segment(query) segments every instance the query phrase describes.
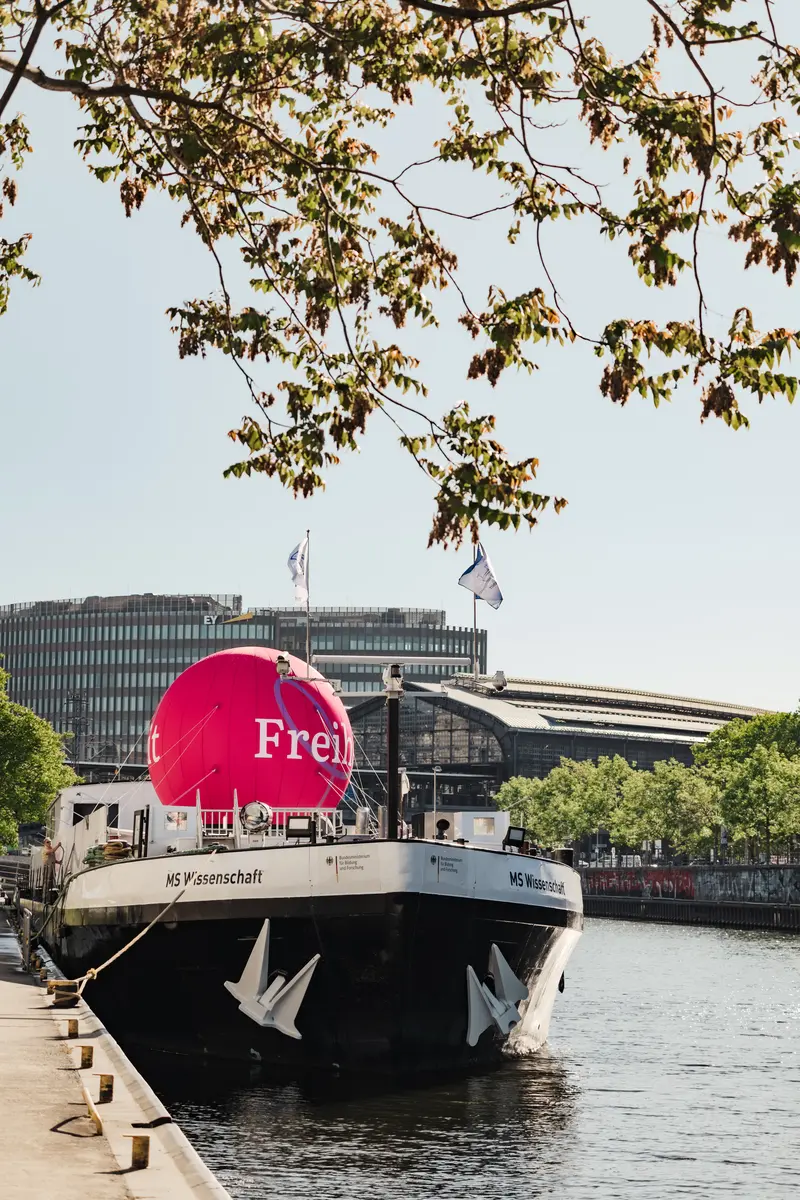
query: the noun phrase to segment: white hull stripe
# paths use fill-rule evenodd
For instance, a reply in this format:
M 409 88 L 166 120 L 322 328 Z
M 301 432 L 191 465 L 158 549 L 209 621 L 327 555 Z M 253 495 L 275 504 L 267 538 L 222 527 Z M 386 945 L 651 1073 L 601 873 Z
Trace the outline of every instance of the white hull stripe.
M 430 842 L 412 841 L 285 847 L 210 854 L 180 854 L 140 860 L 126 860 L 82 872 L 69 883 L 64 907 L 71 912 L 167 904 L 171 897 L 186 889 L 176 906 L 201 902 L 270 899 L 293 899 L 390 893 L 418 893 L 512 903 L 582 913 L 583 905 L 579 875 L 563 864 L 543 859 Z

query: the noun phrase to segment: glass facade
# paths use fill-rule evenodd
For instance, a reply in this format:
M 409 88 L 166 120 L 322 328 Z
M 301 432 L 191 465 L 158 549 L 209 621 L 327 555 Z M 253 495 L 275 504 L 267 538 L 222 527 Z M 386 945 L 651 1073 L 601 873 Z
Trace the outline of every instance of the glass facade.
M 563 728 L 556 717 L 548 712 L 549 704 L 526 695 L 523 681 L 511 680 L 513 703 L 505 703 L 501 712 L 497 710 L 498 693 L 467 678 L 450 682 L 445 692 L 416 689 L 411 682 L 400 707 L 400 761 L 408 776 L 410 789 L 407 805 L 409 811 L 432 808 L 434 771 L 437 777 L 437 803 L 446 808 L 487 805 L 502 782 L 512 776 L 543 777 L 565 757 L 580 761 L 620 755 L 636 768 L 651 771 L 655 762 L 673 758 L 688 765 L 693 761 L 691 745 L 700 735 L 686 736 L 697 717 L 696 711 L 684 715 L 683 723 L 673 711 L 658 712 L 658 698 L 638 712 L 632 707 L 625 718 L 629 726 L 610 731 L 605 707 L 599 703 L 591 715 L 584 709 L 579 715 L 587 728 Z M 356 754 L 356 783 L 378 803 L 384 803 L 387 753 L 385 703 L 370 699 L 350 711 Z M 660 717 L 664 727 L 637 737 L 637 728 Z M 527 729 L 519 718 L 529 708 L 538 715 Z M 487 704 L 474 703 L 477 695 Z
M 358 659 L 402 660 L 408 688 L 401 709 L 401 762 L 411 782 L 409 809 L 431 807 L 435 766 L 440 805 L 485 805 L 501 782 L 512 775 L 543 776 L 564 756 L 579 760 L 619 754 L 643 770 L 670 756 L 691 763 L 691 745 L 685 734 L 695 739 L 735 715 L 753 715 L 754 710 L 732 710 L 706 702 L 633 693 L 605 694 L 594 689 L 510 679 L 502 694 L 506 718 L 492 714 L 499 694 L 485 681 L 476 684 L 448 662 L 414 663 L 415 658 L 472 658 L 472 628 L 448 626 L 443 610 L 376 608 L 312 608 L 312 648 L 321 671 L 338 685 L 351 708 L 358 782 L 380 804 L 385 793 L 385 717 L 380 664 Z M 125 763 L 127 770 L 145 765 L 149 721 L 164 691 L 182 670 L 204 656 L 240 643 L 277 647 L 304 659 L 306 640 L 305 612 L 297 608 L 243 609 L 240 595 L 158 595 L 146 594 L 12 605 L 0 609 L 0 662 L 10 674 L 9 695 L 50 721 L 59 732 L 72 734 L 69 755 L 82 764 Z M 486 673 L 486 631 L 478 631 L 479 669 Z M 543 718 L 530 728 L 516 718 L 529 707 Z M 415 689 L 414 684 L 439 684 L 448 679 L 448 688 Z
M 340 684 L 345 702 L 364 700 L 365 694 L 382 692 L 382 666 L 376 663 L 358 662 L 358 657 L 399 656 L 405 663 L 404 673 L 407 678 L 425 682 L 440 682 L 460 670 L 471 670 L 469 666 L 459 668 L 443 663 L 413 665 L 414 657 L 460 657 L 472 660 L 473 628 L 447 626 L 444 610 L 388 608 L 311 608 L 312 650 L 316 657 L 316 666 L 327 678 Z M 277 646 L 305 659 L 306 614 L 296 609 L 255 610 L 256 614 L 267 612 L 274 623 Z M 485 673 L 487 653 L 486 631 L 478 629 L 478 669 Z M 336 657 L 350 656 L 354 661 L 346 663 L 325 659 L 326 652 Z
M 305 658 L 306 615 L 299 609 L 244 609 L 238 595 L 144 595 L 101 597 L 12 605 L 0 608 L 0 652 L 3 667 L 10 673 L 9 696 L 49 720 L 58 732 L 71 733 L 70 754 L 77 761 L 146 763 L 146 742 L 150 719 L 163 692 L 181 671 L 200 658 L 240 643 L 273 646 Z M 312 609 L 312 650 L 323 656 L 318 668 L 330 678 L 339 679 L 345 700 L 381 690 L 381 666 L 355 661 L 326 668 L 324 650 L 337 655 L 471 655 L 472 630 L 447 627 L 443 611 L 390 608 L 370 609 Z M 421 664 L 406 671 L 408 677 L 432 682 L 452 673 L 453 667 Z M 486 633 L 479 630 L 479 658 L 482 671 L 486 662 Z
M 485 725 L 454 712 L 444 706 L 438 697 L 408 691 L 400 705 L 400 765 L 409 769 L 430 767 L 435 764 L 446 764 L 450 766 L 481 765 L 502 763 L 504 758 L 502 747 L 496 737 Z M 350 716 L 365 758 L 385 771 L 386 745 L 386 707 L 382 704 L 361 716 L 356 709 Z
M 407 691 L 400 705 L 400 763 L 407 773 L 410 785 L 407 811 L 431 808 L 433 799 L 433 767 L 437 767 L 437 801 L 441 806 L 484 807 L 491 804 L 491 796 L 507 775 L 503 748 L 494 733 L 478 720 L 451 710 L 441 696 Z M 350 713 L 354 736 L 357 784 L 378 803 L 385 804 L 385 787 L 387 744 L 385 703 L 380 700 L 359 706 Z
M 618 755 L 626 759 L 630 765 L 643 770 L 652 770 L 655 762 L 673 758 L 689 766 L 693 761 L 691 746 L 683 742 L 674 742 L 666 735 L 661 739 L 646 740 L 611 736 L 600 738 L 589 733 L 555 734 L 551 731 L 540 732 L 526 731 L 507 735 L 503 740 L 512 773 L 528 777 L 545 777 L 564 757 L 580 761 L 596 761 L 601 756 L 612 757 Z
M 164 690 L 184 668 L 200 658 L 241 641 L 271 645 L 273 628 L 267 618 L 241 622 L 241 599 L 236 596 L 169 596 L 141 595 L 13 605 L 0 609 L 0 651 L 5 669 L 10 673 L 9 696 L 51 722 L 57 731 L 73 734 L 69 752 L 77 761 L 146 762 L 146 741 L 150 718 Z

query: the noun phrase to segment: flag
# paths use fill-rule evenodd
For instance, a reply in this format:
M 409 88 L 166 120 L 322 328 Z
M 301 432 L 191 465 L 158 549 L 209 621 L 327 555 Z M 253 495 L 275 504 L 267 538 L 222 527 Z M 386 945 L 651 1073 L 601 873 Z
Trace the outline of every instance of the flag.
M 304 604 L 308 603 L 309 595 L 307 577 L 308 547 L 309 540 L 307 535 L 304 540 L 296 546 L 290 555 L 287 563 L 295 586 L 295 601 Z
M 482 599 L 495 609 L 499 608 L 503 601 L 503 596 L 490 561 L 483 548 L 479 542 L 477 556 L 474 562 L 460 577 L 458 583 L 475 594 L 478 598 Z

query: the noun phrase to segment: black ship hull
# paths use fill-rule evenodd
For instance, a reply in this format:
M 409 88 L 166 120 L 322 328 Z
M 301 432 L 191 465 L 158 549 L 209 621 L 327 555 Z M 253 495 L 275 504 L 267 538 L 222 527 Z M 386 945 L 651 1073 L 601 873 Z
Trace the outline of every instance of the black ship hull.
M 483 1031 L 474 1047 L 468 1044 L 467 967 L 471 966 L 480 980 L 486 979 L 491 948 L 495 944 L 531 994 L 518 1031 L 535 1042 L 544 1040 L 559 981 L 582 924 L 582 914 L 569 910 L 461 896 L 401 892 L 307 898 L 234 901 L 181 906 L 180 919 L 167 917 L 86 986 L 86 999 L 120 1042 L 187 1055 L 265 1063 L 299 1070 L 406 1074 L 465 1069 L 499 1061 L 507 1043 L 494 1028 Z M 269 974 L 291 978 L 316 955 L 320 956 L 296 1019 L 300 1040 L 260 1026 L 242 1012 L 224 983 L 238 981 L 266 917 L 270 921 Z M 104 922 L 100 913 L 85 913 L 80 924 L 63 924 L 49 947 L 66 977 L 77 978 L 109 959 L 148 923 L 150 913 L 129 911 L 123 923 Z

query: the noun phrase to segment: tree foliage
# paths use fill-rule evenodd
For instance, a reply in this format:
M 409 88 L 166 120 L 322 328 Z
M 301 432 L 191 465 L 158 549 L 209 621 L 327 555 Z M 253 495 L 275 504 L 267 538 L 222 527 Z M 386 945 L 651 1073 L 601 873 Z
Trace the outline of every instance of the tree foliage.
M 712 733 L 694 749 L 694 758 L 696 763 L 725 777 L 730 774 L 734 767 L 748 760 L 758 747 L 776 746 L 780 753 L 791 758 L 800 755 L 800 712 L 788 713 L 765 713 L 748 720 L 736 719 L 727 723 Z
M 736 765 L 723 791 L 721 809 L 723 822 L 734 832 L 734 840 L 757 837 L 763 844 L 769 858 L 771 844 L 800 832 L 800 758 L 788 758 L 774 745 L 757 745 L 749 757 Z
M 578 762 L 562 759 L 561 765 L 555 768 L 543 779 L 535 797 L 534 822 L 532 827 L 540 839 L 548 845 L 562 844 L 596 827 L 594 820 L 599 790 L 597 783 L 597 770 L 591 762 Z
M 498 808 L 510 810 L 512 819 L 528 828 L 540 842 L 551 846 L 573 841 L 603 828 L 622 830 L 622 814 L 630 810 L 630 793 L 634 792 L 645 775 L 635 771 L 620 755 L 612 758 L 601 757 L 596 764 L 590 761 L 575 761 L 565 758 L 542 779 L 515 777 L 503 784 L 495 797 Z
M 800 749 L 794 745 L 795 754 L 784 753 L 779 742 L 792 749 L 791 732 L 796 726 L 797 714 L 769 714 L 752 720 L 745 737 L 745 722 L 732 722 L 710 738 L 709 754 L 697 753 L 703 764 L 688 767 L 674 760 L 657 762 L 652 772 L 637 770 L 619 756 L 578 763 L 564 758 L 544 779 L 515 778 L 502 785 L 495 799 L 499 808 L 510 810 L 513 820 L 526 826 L 541 842 L 550 845 L 576 841 L 599 830 L 607 830 L 616 846 L 634 848 L 662 839 L 678 852 L 698 855 L 713 846 L 722 826 L 727 827 L 732 845 L 757 840 L 769 858 L 772 844 L 800 835 Z
M 61 740 L 51 725 L 28 709 L 9 700 L 6 691 L 8 674 L 0 669 L 0 844 L 16 845 L 18 823 L 42 820 L 48 806 L 60 789 L 77 781 L 74 772 L 64 764 L 64 752 Z
M 643 790 L 646 800 L 647 822 L 649 826 L 642 840 L 664 839 L 678 852 L 697 853 L 713 844 L 715 829 L 720 823 L 720 796 L 711 779 L 695 768 L 688 768 L 674 760 L 655 763 L 652 774 L 644 775 L 645 782 Z M 626 845 L 638 844 L 630 834 L 636 832 L 634 827 L 625 839 Z
M 640 395 L 659 405 L 683 379 L 699 393 L 701 419 L 716 415 L 734 428 L 747 423 L 746 401 L 795 396 L 798 378 L 784 366 L 799 337 L 789 323 L 760 333 L 743 296 L 732 296 L 720 321 L 705 308 L 703 251 L 711 226 L 727 232 L 729 253 L 737 262 L 794 280 L 800 253 L 800 186 L 793 172 L 798 142 L 789 125 L 800 107 L 800 50 L 783 39 L 768 0 L 637 0 L 631 11 L 647 18 L 637 53 L 623 57 L 602 35 L 603 6 L 582 0 L 50 0 L 6 0 L 0 10 L 0 183 L 7 209 L 16 201 L 16 173 L 32 147 L 18 107 L 25 83 L 76 98 L 84 115 L 77 148 L 98 180 L 115 183 L 128 216 L 154 191 L 166 192 L 211 255 L 218 286 L 212 295 L 177 299 L 170 312 L 182 357 L 220 350 L 238 365 L 253 405 L 231 436 L 244 452 L 231 474 L 265 473 L 300 495 L 313 494 L 342 455 L 359 447 L 372 415 L 381 414 L 397 425 L 400 442 L 431 482 L 436 500 L 430 541 L 447 544 L 487 523 L 503 528 L 533 526 L 544 508 L 566 503 L 536 490 L 536 457 L 515 458 L 496 440 L 494 415 L 474 413 L 466 401 L 470 380 L 497 385 L 507 370 L 535 371 L 539 347 L 585 342 L 601 359 L 600 391 L 618 404 Z M 562 303 L 547 240 L 553 223 L 579 220 L 625 248 L 632 269 L 648 287 L 671 288 L 684 276 L 693 282 L 694 300 L 679 293 L 676 318 L 659 322 L 643 300 L 637 315 L 610 311 L 600 297 L 597 328 L 580 329 Z M 501 239 L 531 247 L 531 275 L 521 292 L 494 278 L 475 295 L 475 261 L 492 264 Z M 430 365 L 418 360 L 415 328 L 461 327 L 446 388 L 430 392 Z M 27 233 L 0 240 L 0 312 L 16 278 L 36 279 L 25 258 Z M 386 133 L 416 103 L 429 118 L 409 160 L 394 162 Z M 468 222 L 476 227 L 471 261 L 458 262 L 453 231 Z M 231 278 L 232 249 L 237 251 L 250 287 L 245 297 Z M 547 132 L 565 125 L 569 154 Z

